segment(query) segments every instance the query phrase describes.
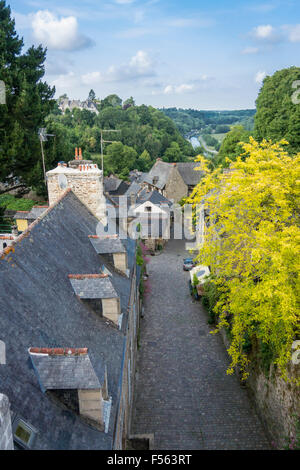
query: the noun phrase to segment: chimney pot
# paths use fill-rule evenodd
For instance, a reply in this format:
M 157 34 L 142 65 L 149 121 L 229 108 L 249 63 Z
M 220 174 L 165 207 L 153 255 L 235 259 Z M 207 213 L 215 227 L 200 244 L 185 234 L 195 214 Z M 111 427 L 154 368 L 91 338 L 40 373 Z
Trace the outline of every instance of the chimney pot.
M 80 147 L 79 150 L 79 159 L 82 160 L 82 151 Z

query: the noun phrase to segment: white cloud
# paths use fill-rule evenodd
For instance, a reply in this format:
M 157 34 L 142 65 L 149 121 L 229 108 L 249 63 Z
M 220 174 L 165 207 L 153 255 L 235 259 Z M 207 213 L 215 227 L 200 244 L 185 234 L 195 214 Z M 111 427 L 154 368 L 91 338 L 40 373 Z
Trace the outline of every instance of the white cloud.
M 264 40 L 265 39 L 270 39 L 274 34 L 274 28 L 270 25 L 261 25 L 254 28 L 253 33 L 253 34 L 255 38 Z
M 190 84 L 182 84 L 180 85 L 168 85 L 164 88 L 163 93 L 166 94 L 182 94 L 188 92 L 190 92 L 194 90 L 194 85 Z
M 68 50 L 68 51 L 80 49 L 91 46 L 92 42 L 90 39 L 82 35 L 78 31 L 78 25 L 76 17 L 72 16 L 59 18 L 49 11 L 47 10 L 40 10 L 33 16 L 31 26 L 32 24 L 34 38 L 50 49 L 59 50 Z
M 300 24 L 296 24 L 296 25 L 286 27 L 287 30 L 288 28 L 288 37 L 291 43 L 292 42 L 300 42 Z
M 101 73 L 97 71 L 96 72 L 92 72 L 85 74 L 81 76 L 82 83 L 85 85 L 93 85 L 97 84 L 101 81 L 102 77 Z
M 258 72 L 257 72 L 254 79 L 255 83 L 260 84 L 262 83 L 264 79 L 267 75 L 265 71 L 260 71 Z
M 82 74 L 74 73 L 73 71 L 66 74 L 59 75 L 51 84 L 56 87 L 58 95 L 65 90 L 74 89 L 79 89 L 88 86 L 95 86 L 102 84 L 108 84 L 114 82 L 119 82 L 124 83 L 130 81 L 136 81 L 146 77 L 151 77 L 155 75 L 154 64 L 147 52 L 140 50 L 130 59 L 128 63 L 118 66 L 110 66 L 107 71 L 99 72 L 101 71 L 93 71 Z
M 269 24 L 265 24 L 267 25 L 260 25 L 256 27 L 250 32 L 248 36 L 249 36 L 256 41 L 268 44 L 277 43 L 283 40 L 284 38 L 282 34 L 279 29 L 281 28 L 275 28 L 271 25 Z
M 124 64 L 119 66 L 111 66 L 108 70 L 104 75 L 104 79 L 107 81 L 125 81 L 138 79 L 143 77 L 147 77 L 156 75 L 154 68 L 154 64 L 152 60 L 149 56 L 147 52 L 140 50 L 130 60 L 128 64 Z
M 259 50 L 257 47 L 247 47 L 241 52 L 244 56 L 245 55 L 257 54 Z

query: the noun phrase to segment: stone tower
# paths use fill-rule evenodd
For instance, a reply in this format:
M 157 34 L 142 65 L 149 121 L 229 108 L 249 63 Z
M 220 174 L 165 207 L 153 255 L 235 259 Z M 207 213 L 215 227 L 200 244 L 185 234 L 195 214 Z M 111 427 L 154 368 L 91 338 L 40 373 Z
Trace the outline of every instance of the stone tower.
M 103 174 L 96 164 L 89 160 L 83 160 L 81 150 L 79 148 L 79 155 L 76 147 L 75 160 L 70 161 L 68 165 L 63 162 L 58 163 L 57 168 L 47 172 L 47 178 L 49 205 L 54 204 L 69 187 L 82 203 L 86 205 L 88 208 L 99 220 L 104 221 L 106 214 L 106 206 L 103 188 Z

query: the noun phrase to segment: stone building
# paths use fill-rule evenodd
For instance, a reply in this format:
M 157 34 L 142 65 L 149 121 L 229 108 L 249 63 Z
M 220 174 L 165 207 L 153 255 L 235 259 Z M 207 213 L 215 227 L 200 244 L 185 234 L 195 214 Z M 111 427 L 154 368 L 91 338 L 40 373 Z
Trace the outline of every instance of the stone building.
M 158 158 L 156 162 L 149 172 L 144 176 L 142 184 L 150 190 L 156 190 L 168 199 L 176 203 L 180 201 L 184 197 L 188 196 L 199 181 L 203 175 L 201 172 L 194 170 L 200 165 L 195 162 L 185 162 L 171 163 L 165 162 Z
M 71 113 L 75 108 L 77 108 L 81 110 L 87 110 L 96 114 L 98 116 L 99 112 L 96 105 L 93 101 L 89 100 L 82 101 L 78 100 L 71 100 L 67 98 L 64 99 L 61 99 L 58 105 L 59 108 L 64 114 L 67 109 L 69 109 Z
M 139 288 L 140 269 L 136 264 L 136 241 L 120 235 L 104 235 L 104 226 L 99 220 L 99 200 L 103 200 L 102 187 L 102 173 L 95 167 L 83 168 L 91 163 L 78 162 L 69 167 L 59 165 L 56 171 L 48 173 L 50 207 L 41 215 L 8 247 L 0 254 L 0 340 L 6 344 L 6 364 L 0 366 L 0 392 L 7 396 L 11 404 L 13 441 L 16 448 L 48 450 L 71 449 L 125 449 L 130 426 L 140 307 Z

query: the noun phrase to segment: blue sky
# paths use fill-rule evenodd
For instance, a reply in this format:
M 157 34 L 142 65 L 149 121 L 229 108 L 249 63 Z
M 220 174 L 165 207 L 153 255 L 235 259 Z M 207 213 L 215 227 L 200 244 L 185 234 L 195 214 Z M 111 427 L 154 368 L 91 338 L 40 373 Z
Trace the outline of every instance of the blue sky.
M 48 48 L 46 67 L 46 78 L 49 84 L 56 86 L 58 96 L 66 92 L 70 98 L 85 99 L 90 89 L 94 89 L 99 99 L 116 92 L 123 100 L 133 95 L 138 105 L 143 103 L 157 107 L 177 107 L 201 109 L 234 109 L 253 108 L 263 78 L 279 69 L 299 64 L 300 50 L 300 1 L 267 0 L 263 2 L 234 0 L 213 0 L 209 2 L 200 0 L 55 0 L 48 1 L 44 0 L 7 0 L 15 18 L 17 33 L 24 38 L 25 47 L 41 44 Z

